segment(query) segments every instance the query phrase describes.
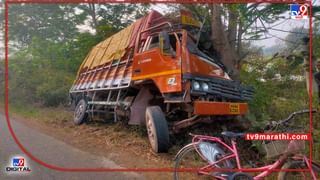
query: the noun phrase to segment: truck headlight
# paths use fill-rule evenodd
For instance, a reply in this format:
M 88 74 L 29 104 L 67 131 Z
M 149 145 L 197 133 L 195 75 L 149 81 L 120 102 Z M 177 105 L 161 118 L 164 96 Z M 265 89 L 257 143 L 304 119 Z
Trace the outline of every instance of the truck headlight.
M 193 81 L 192 86 L 194 90 L 200 90 L 200 86 L 199 82 L 195 81 Z
M 207 91 L 209 90 L 209 85 L 207 83 L 203 82 L 201 85 L 202 90 Z

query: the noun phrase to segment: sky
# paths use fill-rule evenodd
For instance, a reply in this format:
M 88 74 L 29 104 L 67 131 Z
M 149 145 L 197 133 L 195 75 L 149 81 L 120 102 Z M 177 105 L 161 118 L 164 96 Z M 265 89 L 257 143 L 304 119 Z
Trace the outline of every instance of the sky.
M 284 38 L 290 33 L 288 32 L 283 32 L 279 30 L 288 31 L 302 33 L 297 30 L 301 27 L 303 27 L 307 29 L 309 29 L 309 19 L 290 19 L 290 16 L 289 11 L 284 14 L 286 19 L 280 20 L 272 24 L 268 24 L 265 26 L 270 27 L 274 28 L 267 31 L 269 32 L 265 34 L 267 35 L 265 36 L 273 38 L 271 38 L 263 40 L 257 40 L 252 43 L 258 46 L 270 47 L 276 45 L 280 43 L 285 43 Z M 305 35 L 308 36 L 308 34 Z M 275 30 L 272 29 L 277 29 Z

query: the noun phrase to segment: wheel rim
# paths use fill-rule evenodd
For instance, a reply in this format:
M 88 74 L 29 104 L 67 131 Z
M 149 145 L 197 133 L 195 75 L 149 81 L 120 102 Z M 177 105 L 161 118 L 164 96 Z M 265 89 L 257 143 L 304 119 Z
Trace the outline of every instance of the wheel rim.
M 153 149 L 155 149 L 155 136 L 154 131 L 153 124 L 149 116 L 146 117 L 147 122 L 146 124 L 147 130 L 149 141 Z
M 197 169 L 208 165 L 208 161 L 203 160 L 196 150 L 192 147 L 191 147 L 182 153 L 180 157 L 176 160 L 175 165 L 174 179 L 177 180 L 183 180 L 187 179 L 190 180 L 211 180 L 213 176 L 209 175 L 207 176 L 200 173 Z M 185 169 L 187 171 L 182 171 Z M 186 169 L 190 169 L 190 171 L 188 170 Z
M 84 105 L 82 103 L 80 104 L 79 105 L 76 110 L 75 113 L 75 119 L 78 120 L 80 119 L 83 113 L 84 109 Z

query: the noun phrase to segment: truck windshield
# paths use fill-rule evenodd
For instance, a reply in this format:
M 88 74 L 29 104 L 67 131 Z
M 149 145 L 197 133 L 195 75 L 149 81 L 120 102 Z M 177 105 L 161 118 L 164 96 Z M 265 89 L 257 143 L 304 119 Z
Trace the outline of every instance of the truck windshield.
M 209 56 L 200 50 L 197 46 L 194 40 L 189 36 L 188 35 L 187 47 L 190 53 L 194 54 L 203 58 L 217 64 L 218 65 L 223 69 L 224 69 L 224 67 L 222 63 L 217 60 L 214 59 Z
M 144 51 L 150 50 L 155 48 L 159 48 L 159 35 L 154 35 L 153 37 L 152 35 L 149 45 L 146 45 L 146 47 Z M 169 39 L 171 47 L 174 52 L 175 54 L 176 52 L 176 44 L 177 40 L 174 34 L 169 34 Z

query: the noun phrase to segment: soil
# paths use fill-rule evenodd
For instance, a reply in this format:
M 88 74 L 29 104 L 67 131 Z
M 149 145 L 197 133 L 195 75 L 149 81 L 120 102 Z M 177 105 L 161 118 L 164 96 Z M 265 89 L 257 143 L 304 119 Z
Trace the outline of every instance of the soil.
M 148 141 L 147 132 L 145 127 L 135 126 L 130 126 L 125 122 L 113 122 L 113 119 L 106 121 L 91 120 L 86 123 L 79 126 L 74 125 L 73 120 L 73 112 L 65 108 L 62 107 L 58 108 L 43 108 L 22 112 L 9 111 L 10 118 L 25 124 L 25 125 L 45 134 L 49 135 L 79 149 L 90 153 L 96 155 L 105 157 L 113 161 L 119 165 L 126 168 L 154 168 L 162 171 L 161 172 L 153 171 L 143 172 L 142 174 L 148 179 L 173 179 L 173 172 L 174 158 L 176 154 L 183 146 L 191 141 L 190 137 L 186 131 L 183 135 L 175 136 L 175 139 L 172 139 L 175 145 L 171 147 L 168 153 L 157 154 L 152 151 Z M 210 135 L 218 136 L 222 130 L 217 122 L 216 124 L 206 125 L 206 129 L 210 131 Z M 199 127 L 191 133 L 198 134 L 208 134 Z M 213 131 L 217 134 L 212 134 Z
M 79 126 L 75 126 L 72 121 L 72 113 L 67 111 L 59 110 L 60 112 L 55 113 L 62 113 L 64 118 L 54 118 L 50 120 L 46 118 L 27 118 L 23 116 L 9 112 L 10 118 L 25 124 L 25 125 L 43 133 L 53 137 L 82 150 L 96 155 L 103 156 L 113 161 L 119 165 L 126 168 L 163 168 L 164 172 L 143 172 L 147 179 L 172 179 L 173 173 L 171 172 L 173 165 L 174 154 L 179 150 L 179 147 L 174 147 L 170 149 L 169 153 L 157 154 L 152 151 L 149 145 L 146 131 L 144 128 L 125 125 L 126 124 L 120 122 L 116 123 L 111 122 L 91 121 L 85 124 Z

